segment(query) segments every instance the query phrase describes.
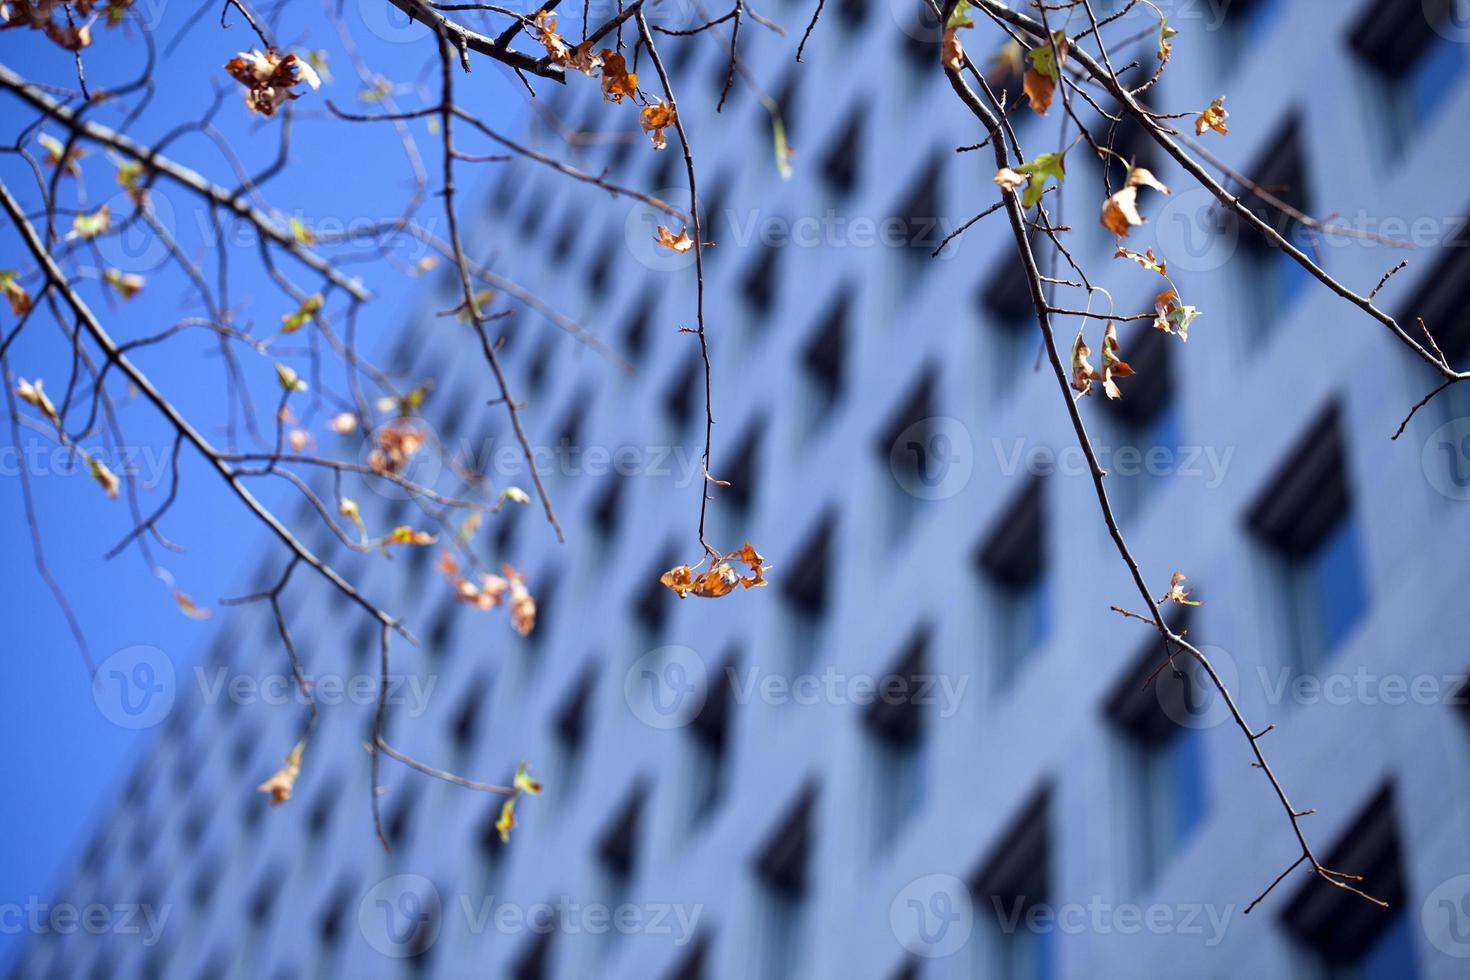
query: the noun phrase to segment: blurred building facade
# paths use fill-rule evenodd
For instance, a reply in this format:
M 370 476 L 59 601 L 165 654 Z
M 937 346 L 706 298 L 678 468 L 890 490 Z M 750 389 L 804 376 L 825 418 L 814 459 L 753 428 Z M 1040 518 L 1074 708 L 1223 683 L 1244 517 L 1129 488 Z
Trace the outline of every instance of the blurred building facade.
M 712 32 L 668 54 L 703 191 L 716 428 L 709 540 L 732 551 L 749 538 L 772 562 L 769 589 L 683 602 L 656 583 L 661 570 L 696 558 L 704 391 L 693 317 L 692 260 L 654 247 L 655 213 L 518 160 L 487 190 L 475 254 L 597 333 L 633 370 L 629 374 L 523 308 L 508 325 L 505 357 L 569 543 L 558 546 L 534 502 L 488 519 L 477 548 L 526 570 L 541 613 L 531 637 L 451 601 L 427 548 L 387 562 L 313 542 L 419 634 L 421 647 L 395 643 L 391 741 L 409 753 L 474 779 L 503 782 L 523 758 L 547 784 L 505 846 L 494 829 L 499 801 L 384 762 L 382 805 L 392 853 L 378 848 L 368 812 L 377 631 L 355 608 L 299 572 L 285 610 L 324 706 L 293 801 L 273 811 L 256 790 L 294 740 L 305 709 L 278 686 L 286 659 L 264 608 L 229 613 L 199 668 L 182 665 L 158 738 L 58 902 L 140 902 L 167 913 L 158 942 L 78 931 L 40 935 L 18 967 L 20 976 L 381 977 L 1442 977 L 1463 976 L 1470 948 L 1470 710 L 1464 707 L 1470 400 L 1450 392 L 1389 438 L 1433 380 L 1376 323 L 1226 220 L 1177 167 L 1124 128 L 1118 144 L 1176 190 L 1147 202 L 1130 245 L 1157 248 L 1200 317 L 1186 346 L 1141 322 L 1121 324 L 1122 351 L 1136 370 L 1117 405 L 1083 399 L 1125 533 L 1151 584 L 1182 568 L 1204 605 L 1181 611 L 1192 637 L 1216 658 L 1281 778 L 1321 858 L 1391 904 L 1385 911 L 1294 872 L 1247 918 L 1242 909 L 1300 854 L 1288 821 L 1222 705 L 1194 678 L 1162 671 L 1147 629 L 1108 610 L 1135 604 L 1039 345 L 1003 216 L 985 219 L 930 259 L 941 238 L 993 200 L 988 153 L 954 153 L 981 136 L 940 75 L 935 34 L 906 5 L 847 0 L 826 11 L 801 64 L 749 24 L 749 64 L 797 148 L 789 181 L 776 172 L 769 110 L 740 79 L 718 117 L 726 43 Z M 1457 365 L 1470 349 L 1470 281 L 1457 164 L 1465 149 L 1467 31 L 1434 4 L 1258 1 L 1164 5 L 1180 35 L 1155 103 L 1179 110 L 1228 92 L 1232 133 L 1207 148 L 1295 208 L 1380 235 L 1425 239 L 1378 301 L 1392 312 L 1425 316 Z M 426 410 L 440 442 L 503 485 L 529 486 L 470 333 L 434 313 L 455 303 L 449 277 L 433 287 L 395 355 L 402 376 L 437 380 Z M 536 145 L 676 203 L 686 200 L 677 145 L 659 154 L 587 80 L 574 77 L 530 126 Z M 1151 308 L 1157 280 L 1111 255 L 1116 243 L 1094 220 L 1102 169 L 1074 146 L 1060 213 L 1075 228 L 1074 253 L 1128 312 Z M 1270 215 L 1334 275 L 1364 293 L 1403 256 L 1398 250 L 1345 235 L 1314 235 Z M 364 515 L 386 527 L 426 520 L 405 501 L 363 498 Z M 1022 145 L 1047 148 L 1056 122 L 1014 115 Z M 255 588 L 280 575 L 280 555 L 267 552 Z M 1153 64 L 1149 39 L 1113 57 Z M 791 27 L 810 15 L 790 3 L 770 12 Z M 1139 9 L 1116 37 L 1157 26 Z M 1076 318 L 1057 319 L 1058 345 L 1070 343 Z

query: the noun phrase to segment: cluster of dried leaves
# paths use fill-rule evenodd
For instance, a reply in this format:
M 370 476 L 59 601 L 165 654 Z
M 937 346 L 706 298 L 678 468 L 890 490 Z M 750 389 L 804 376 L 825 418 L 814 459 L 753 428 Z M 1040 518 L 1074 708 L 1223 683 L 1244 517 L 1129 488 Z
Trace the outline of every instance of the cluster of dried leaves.
M 273 50 L 261 51 L 257 49 L 239 54 L 226 63 L 225 70 L 245 88 L 245 103 L 252 111 L 271 117 L 283 103 L 297 99 L 303 94 L 294 90 L 296 85 L 305 83 L 313 92 L 321 87 L 321 78 L 313 66 L 293 53 L 281 54 Z
M 77 52 L 92 44 L 92 27 L 99 18 L 110 28 L 122 22 L 134 0 L 42 0 L 3 0 L 0 4 L 0 30 L 27 28 L 44 33 L 47 38 L 67 51 Z
M 1091 394 L 1095 383 L 1100 382 L 1108 398 L 1119 400 L 1121 393 L 1114 379 L 1131 376 L 1134 370 L 1120 357 L 1115 324 L 1108 320 L 1105 329 L 1102 351 L 1102 369 L 1099 373 L 1090 362 L 1091 350 L 1085 342 L 1080 328 L 1072 348 L 1072 387 L 1082 395 Z
M 697 574 L 687 563 L 670 569 L 661 576 L 660 582 L 673 591 L 682 599 L 690 595 L 709 598 L 717 598 L 729 594 L 738 587 L 747 589 L 766 585 L 764 559 L 748 541 L 737 551 L 728 553 L 713 560 L 708 570 Z M 750 575 L 742 575 L 736 566 L 743 563 L 749 570 Z
M 548 9 L 541 9 L 533 16 L 531 24 L 551 63 L 595 77 L 600 73 L 602 93 L 606 101 L 620 104 L 626 99 L 634 103 L 642 103 L 639 120 L 641 128 L 649 135 L 655 149 L 661 150 L 667 147 L 665 130 L 676 123 L 675 108 L 655 95 L 649 96 L 639 88 L 637 73 L 628 71 L 624 55 L 617 51 L 605 48 L 594 53 L 590 39 L 572 48 L 557 31 L 557 18 Z
M 502 564 L 501 576 L 481 571 L 477 582 L 463 574 L 458 561 L 450 551 L 441 552 L 438 568 L 453 588 L 455 600 L 483 611 L 497 608 L 508 597 L 508 612 L 513 629 L 522 636 L 529 635 L 535 627 L 536 605 L 525 583 L 525 575 L 508 564 Z

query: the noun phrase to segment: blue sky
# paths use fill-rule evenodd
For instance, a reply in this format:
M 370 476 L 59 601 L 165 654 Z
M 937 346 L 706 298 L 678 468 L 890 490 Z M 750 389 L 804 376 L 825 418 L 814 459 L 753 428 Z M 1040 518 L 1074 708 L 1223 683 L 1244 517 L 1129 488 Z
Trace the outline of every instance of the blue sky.
M 136 758 L 158 728 L 130 730 L 103 712 L 67 622 L 35 569 L 17 467 L 23 464 L 31 478 L 46 559 L 70 599 L 95 662 L 139 645 L 155 649 L 182 671 L 208 646 L 213 624 L 186 618 L 134 549 L 106 562 L 102 556 L 133 526 L 124 500 L 112 501 L 40 431 L 23 431 L 21 454 L 12 452 L 6 411 L 0 474 L 0 539 L 11 674 L 0 688 L 7 806 L 0 808 L 0 905 L 53 894 L 67 878 L 95 826 L 112 808 Z M 317 4 L 289 4 L 276 34 L 284 49 L 326 49 L 333 78 L 321 91 L 297 103 L 289 167 L 264 190 L 271 205 L 314 226 L 394 217 L 410 189 L 402 147 L 390 126 L 347 125 L 328 117 L 325 98 L 352 109 L 372 110 L 356 98 L 361 86 L 333 27 Z M 194 5 L 137 0 L 159 50 L 156 97 L 129 132 L 146 144 L 182 122 L 201 118 L 221 88 L 226 92 L 214 126 L 252 172 L 274 159 L 282 120 L 249 116 L 223 63 L 256 40 L 237 13 L 222 30 L 215 3 L 172 53 L 162 51 L 185 26 Z M 247 590 L 267 536 L 187 448 L 182 457 L 182 494 L 161 527 L 185 552 L 153 551 L 183 589 L 206 607 Z M 105 293 L 94 257 L 78 257 L 78 289 L 118 340 L 154 333 L 198 309 L 179 275 L 153 269 L 155 257 L 141 238 L 104 249 L 103 261 L 150 279 L 142 294 L 125 305 Z M 216 343 L 201 331 L 186 332 L 135 358 L 146 374 L 214 439 L 223 440 L 222 367 Z M 404 106 L 430 101 L 432 42 L 423 28 L 388 19 L 389 4 L 346 3 L 347 26 L 373 70 L 395 81 Z M 113 384 L 119 421 L 144 482 L 164 481 L 139 502 L 146 513 L 166 492 L 172 437 L 149 405 Z M 232 250 L 230 303 L 259 336 L 273 335 L 291 304 L 261 270 L 253 243 Z M 377 295 L 359 320 L 361 346 L 371 351 L 387 348 L 417 285 L 414 278 L 380 262 L 356 267 Z M 8 355 L 15 376 L 44 379 L 52 394 L 65 389 L 68 348 L 50 317 L 34 317 Z M 491 125 L 512 130 L 525 102 L 519 81 L 489 62 L 478 61 L 458 97 Z M 25 30 L 0 32 L 0 63 L 30 79 L 74 88 L 75 73 L 69 55 Z M 124 30 L 97 30 L 95 44 L 83 53 L 93 88 L 112 88 L 138 73 L 145 47 L 136 25 Z M 192 199 L 161 184 L 154 201 L 189 253 L 198 255 L 208 218 Z M 214 142 L 194 132 L 170 145 L 168 154 L 224 184 L 232 173 Z M 117 196 L 116 163 L 95 147 L 81 162 L 88 209 Z M 29 209 L 39 201 L 33 174 L 14 154 L 0 155 L 0 176 Z M 0 268 L 33 269 L 12 227 L 0 229 Z M 15 98 L 0 94 L 6 141 L 13 138 L 20 116 Z M 270 392 L 269 360 L 247 365 L 252 388 Z M 435 142 L 422 122 L 416 132 L 437 186 Z M 0 968 L 11 959 L 27 937 L 0 934 Z M 103 104 L 90 117 L 109 126 L 121 121 L 120 107 Z M 283 257 L 280 266 L 301 285 L 316 288 L 304 269 Z M 73 205 L 78 186 L 63 179 L 62 201 Z M 9 307 L 0 307 L 0 331 L 15 327 Z M 410 263 L 422 253 L 412 244 L 399 247 Z M 282 495 L 256 481 L 268 504 Z M 459 182 L 472 189 L 482 181 L 466 171 Z M 126 212 L 126 200 L 115 199 L 114 219 Z M 420 214 L 432 215 L 439 203 L 432 196 Z

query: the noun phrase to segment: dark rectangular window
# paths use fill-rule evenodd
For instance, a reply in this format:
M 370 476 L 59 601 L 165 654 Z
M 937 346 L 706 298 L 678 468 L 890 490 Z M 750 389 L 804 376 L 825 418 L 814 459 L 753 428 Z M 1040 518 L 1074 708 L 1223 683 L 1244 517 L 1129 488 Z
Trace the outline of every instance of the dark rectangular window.
M 708 934 L 701 934 L 694 942 L 665 980 L 704 980 L 708 974 L 707 968 L 710 940 Z
M 822 156 L 821 176 L 825 184 L 834 194 L 844 198 L 852 193 L 861 178 L 861 154 L 867 106 L 853 106 Z
M 909 639 L 894 665 L 878 682 L 874 699 L 865 712 L 864 725 L 872 753 L 869 797 L 874 819 L 870 843 L 874 854 L 888 853 L 895 847 L 900 831 L 921 805 L 925 795 L 925 707 L 916 694 L 926 689 L 929 628 L 921 627 Z
M 1284 0 L 1233 0 L 1229 5 L 1221 8 L 1223 19 L 1220 46 L 1227 59 L 1232 62 L 1237 61 L 1264 40 L 1285 8 Z
M 1105 120 L 1090 132 L 1093 142 L 1105 149 L 1111 149 L 1111 153 L 1104 156 L 1109 188 L 1115 191 L 1124 185 L 1130 167 L 1142 167 L 1156 172 L 1159 164 L 1160 149 L 1138 121 L 1125 111 L 1116 122 Z M 1117 112 L 1116 105 L 1111 111 Z
M 884 428 L 878 433 L 874 444 L 879 470 L 880 498 L 886 506 L 880 518 L 887 538 L 891 543 L 904 537 L 922 508 L 949 475 L 952 464 L 950 438 L 940 429 L 944 421 L 936 416 L 938 372 L 933 365 L 926 365 L 889 416 Z
M 1128 520 L 1137 514 L 1145 498 L 1176 471 L 1180 450 L 1180 414 L 1176 405 L 1173 372 L 1176 339 L 1143 321 L 1120 331 L 1120 355 L 1132 368 L 1135 374 L 1119 381 L 1121 397 L 1113 401 L 1100 393 L 1112 428 L 1117 438 L 1102 465 L 1114 479 L 1115 501 L 1121 519 Z
M 905 286 L 917 282 L 916 273 L 932 265 L 932 253 L 938 246 L 943 237 L 941 229 L 944 212 L 944 186 L 945 166 L 949 153 L 934 152 L 915 175 L 901 198 L 889 213 L 898 218 L 902 225 L 900 241 L 889 241 L 892 231 L 885 232 L 885 245 L 897 245 L 904 256 L 913 263 L 913 267 L 899 270 Z
M 977 975 L 995 977 L 1001 980 L 1047 980 L 1055 976 L 1054 929 L 1028 929 L 1028 916 L 1035 907 L 1046 907 L 1050 899 L 1051 864 L 1049 787 L 1043 787 L 1025 804 L 998 839 L 970 884 L 978 919 L 992 928 L 995 942 L 974 944 L 980 961 L 976 965 Z
M 850 303 L 850 293 L 844 288 L 834 300 L 802 349 L 800 355 L 805 391 L 803 400 L 809 428 L 814 428 L 828 416 L 842 395 Z
M 579 781 L 590 722 L 591 703 L 597 676 L 597 668 L 589 663 L 582 671 L 571 690 L 565 695 L 554 721 L 554 733 L 557 749 L 559 779 L 549 791 L 555 801 L 560 802 L 572 799 Z
M 751 242 L 751 247 L 757 251 L 757 255 L 750 263 L 741 281 L 741 295 L 752 317 L 755 326 L 762 326 L 775 306 L 778 296 L 782 247 L 770 241 Z
M 601 890 L 605 906 L 615 910 L 626 902 L 638 869 L 647 790 L 643 781 L 639 778 L 627 792 L 622 803 L 604 828 L 595 845 L 598 864 L 601 874 Z M 624 933 L 614 928 L 604 935 L 598 945 L 598 953 L 605 956 L 618 944 L 616 940 Z
M 893 9 L 893 16 L 904 17 L 903 7 L 907 7 L 912 11 L 901 34 L 902 51 L 911 71 L 921 77 L 935 74 L 940 60 L 940 43 L 943 32 L 938 13 L 926 3 L 916 2 L 898 4 Z
M 1012 391 L 1020 380 L 1032 373 L 1040 345 L 1035 308 L 1026 278 L 1016 274 L 1016 257 L 1012 247 L 1003 248 L 996 270 L 976 292 L 977 305 L 987 328 L 981 347 L 986 375 L 985 383 L 998 401 Z
M 703 362 L 697 351 L 688 356 L 682 369 L 673 377 L 665 390 L 663 398 L 663 412 L 671 432 L 677 437 L 687 432 L 694 420 L 696 411 L 703 408 L 702 396 Z M 703 412 L 699 410 L 699 416 L 703 418 Z
M 1131 830 L 1126 862 L 1134 885 L 1141 890 L 1152 884 L 1163 865 L 1193 833 L 1207 811 L 1202 729 L 1206 722 L 1201 709 L 1214 697 L 1196 662 L 1186 654 L 1177 654 L 1169 667 L 1162 645 L 1156 637 L 1145 644 L 1132 669 L 1124 674 L 1107 705 L 1106 714 L 1118 738 L 1125 781 L 1116 788 L 1122 795 L 1124 822 Z M 1172 617 L 1171 627 L 1177 631 L 1184 629 L 1183 617 Z
M 761 896 L 756 920 L 752 948 L 760 961 L 753 964 L 757 976 L 768 978 L 796 977 L 801 975 L 800 967 L 806 942 L 806 923 L 812 861 L 814 811 L 817 795 L 814 786 L 807 785 L 789 807 L 757 853 L 754 869 Z
M 816 525 L 807 534 L 796 553 L 796 560 L 790 564 L 781 594 L 788 624 L 789 657 L 793 664 L 804 667 L 814 655 L 819 645 L 820 632 L 829 612 L 832 569 L 830 564 L 836 528 L 836 516 L 830 509 L 820 517 Z
M 625 491 L 626 479 L 614 471 L 604 478 L 602 491 L 593 506 L 590 522 L 597 533 L 597 543 L 606 546 L 614 542 L 622 518 L 622 501 Z
M 1438 346 L 1455 369 L 1463 370 L 1470 353 L 1470 248 L 1446 247 L 1416 294 L 1395 312 L 1401 323 L 1415 323 L 1421 316 Z M 1412 425 L 1424 427 L 1419 431 L 1432 431 L 1447 421 L 1470 415 L 1470 385 L 1456 383 L 1437 396 L 1438 412 L 1422 411 Z M 1470 448 L 1445 442 L 1434 450 L 1449 467 L 1453 486 L 1462 490 L 1470 486 Z M 1421 373 L 1421 385 L 1426 392 L 1442 381 L 1440 375 L 1426 371 Z
M 512 980 L 545 980 L 550 974 L 550 965 L 552 950 L 552 942 L 557 930 L 554 922 L 546 930 L 526 941 L 526 947 L 512 966 L 511 974 Z
M 759 475 L 759 458 L 766 425 L 764 417 L 758 417 L 750 423 L 731 456 L 733 460 L 723 477 L 731 486 L 721 488 L 716 498 L 738 518 L 747 519 L 750 515 L 758 484 Z
M 985 591 L 992 630 L 989 639 L 992 670 L 992 691 L 1008 690 L 1028 655 L 1044 643 L 1050 631 L 1051 613 L 1045 522 L 1045 483 L 1035 477 L 1018 494 L 976 551 L 974 561 Z
M 635 598 L 632 611 L 635 622 L 644 631 L 646 639 L 651 642 L 659 638 L 666 623 L 672 602 L 679 600 L 659 580 L 660 576 L 674 566 L 677 560 L 677 551 L 671 542 L 659 554 L 653 567 L 649 569 L 644 578 L 645 585 Z
M 1463 29 L 1451 20 L 1454 0 L 1376 0 L 1370 3 L 1351 34 L 1350 45 L 1372 76 L 1372 91 L 1378 96 L 1386 119 L 1389 157 L 1397 156 L 1412 142 L 1415 129 L 1435 115 L 1454 92 L 1468 65 L 1463 38 L 1455 35 Z
M 480 673 L 467 688 L 450 722 L 450 735 L 457 756 L 463 760 L 472 750 L 481 729 L 481 714 L 489 698 L 490 691 L 489 678 L 485 675 Z
M 726 789 L 731 719 L 735 703 L 731 677 L 739 662 L 738 656 L 728 656 L 719 672 L 709 683 L 704 704 L 687 727 L 694 754 L 691 787 L 690 810 L 691 823 L 697 825 L 707 819 L 717 807 Z
M 622 345 L 624 353 L 629 362 L 635 365 L 639 364 L 647 349 L 651 323 L 656 305 L 656 295 L 650 292 L 641 296 L 634 307 L 627 312 L 623 319 Z
M 1326 867 L 1362 876 L 1361 889 L 1388 904 L 1385 910 L 1312 875 L 1298 890 L 1282 914 L 1282 922 L 1292 936 L 1316 958 L 1323 977 L 1359 980 L 1413 980 L 1420 975 L 1414 952 L 1419 923 L 1417 905 L 1404 903 L 1407 895 L 1395 809 L 1395 792 L 1388 784 L 1371 799 L 1323 862 Z
M 1279 579 L 1274 590 L 1280 597 L 1290 661 L 1300 670 L 1311 670 L 1337 649 L 1359 623 L 1369 602 L 1358 523 L 1354 518 L 1346 460 L 1340 435 L 1336 405 L 1331 405 L 1318 417 L 1269 483 L 1248 515 L 1248 524 L 1272 560 Z
M 1255 166 L 1248 171 L 1251 181 L 1266 197 L 1245 189 L 1240 192 L 1241 203 L 1295 248 L 1320 265 L 1317 234 L 1299 220 L 1298 215 L 1311 216 L 1312 206 L 1304 151 L 1298 131 L 1298 120 L 1292 116 L 1282 125 Z M 1289 253 L 1266 239 L 1260 232 L 1236 218 L 1240 261 L 1238 271 L 1243 294 L 1252 301 L 1241 323 L 1250 349 L 1254 351 L 1312 280 L 1311 273 Z

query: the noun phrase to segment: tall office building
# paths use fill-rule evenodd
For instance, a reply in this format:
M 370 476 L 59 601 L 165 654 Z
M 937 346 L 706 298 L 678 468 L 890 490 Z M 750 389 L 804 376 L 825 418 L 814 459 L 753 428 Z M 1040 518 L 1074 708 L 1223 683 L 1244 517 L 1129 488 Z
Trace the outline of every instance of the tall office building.
M 378 632 L 353 605 L 299 572 L 285 611 L 324 708 L 292 801 L 272 810 L 255 787 L 278 767 L 304 719 L 272 621 L 260 606 L 222 615 L 207 655 L 153 666 L 173 678 L 147 755 L 56 902 L 142 905 L 133 929 L 44 929 L 19 964 L 19 975 L 235 977 L 1401 977 L 1462 977 L 1470 944 L 1470 712 L 1466 709 L 1470 400 L 1451 390 L 1390 441 L 1403 415 L 1434 383 L 1383 328 L 1224 216 L 1175 164 L 1124 125 L 1118 147 L 1175 189 L 1150 199 L 1130 244 L 1156 247 L 1199 318 L 1186 345 L 1141 321 L 1122 323 L 1123 400 L 1081 399 L 1124 530 L 1151 584 L 1182 568 L 1203 605 L 1176 610 L 1221 669 L 1286 788 L 1319 858 L 1390 904 L 1384 911 L 1296 870 L 1247 918 L 1243 907 L 1301 853 L 1285 814 L 1223 706 L 1194 675 L 1161 671 L 1149 630 L 1108 610 L 1137 600 L 1105 528 L 1038 335 L 1002 214 L 984 219 L 931 259 L 941 238 L 994 200 L 989 152 L 955 153 L 982 135 L 941 77 L 936 34 L 907 3 L 847 0 L 828 7 L 804 57 L 747 23 L 748 66 L 796 146 L 790 180 L 777 173 L 769 108 L 742 79 L 715 116 L 728 62 L 715 32 L 666 47 L 703 190 L 716 439 L 709 540 L 732 551 L 749 538 L 771 561 L 769 588 L 683 602 L 656 581 L 663 569 L 696 559 L 704 380 L 693 323 L 693 260 L 653 246 L 655 213 L 521 160 L 502 166 L 474 217 L 473 251 L 593 330 L 633 368 L 630 374 L 528 311 L 508 322 L 505 356 L 569 543 L 558 546 L 534 503 L 488 519 L 474 547 L 526 570 L 541 613 L 531 636 L 452 602 L 426 548 L 387 562 L 314 541 L 423 640 L 394 646 L 390 740 L 415 756 L 475 779 L 502 782 L 526 759 L 548 788 L 524 800 L 508 846 L 494 829 L 501 801 L 383 762 L 385 854 L 369 821 L 369 754 Z M 1470 266 L 1461 219 L 1468 31 L 1433 2 L 1163 4 L 1181 35 L 1154 102 L 1179 111 L 1228 93 L 1232 132 L 1207 148 L 1299 212 L 1421 244 L 1377 301 L 1407 319 L 1423 315 L 1458 366 L 1470 349 Z M 471 333 L 433 313 L 455 302 L 448 277 L 429 288 L 394 357 L 402 377 L 437 379 L 425 413 L 441 441 L 495 481 L 529 486 Z M 678 148 L 653 152 L 628 106 L 605 105 L 592 82 L 576 76 L 528 124 L 535 145 L 678 203 L 686 192 Z M 1069 151 L 1064 210 L 1076 254 L 1125 312 L 1152 308 L 1158 279 L 1113 255 L 1114 237 L 1096 223 L 1102 168 L 1081 144 Z M 1317 233 L 1261 207 L 1340 281 L 1366 293 L 1403 254 L 1370 238 Z M 1060 106 L 1044 121 L 1023 107 L 1011 116 L 1029 153 L 1051 148 Z M 425 523 L 409 502 L 363 498 L 377 524 Z M 1157 41 L 1112 53 L 1143 78 Z M 283 559 L 270 547 L 249 587 L 272 581 Z M 798 29 L 811 11 L 789 2 L 767 13 Z M 1113 36 L 1157 29 L 1140 6 Z M 984 24 L 964 37 L 977 60 L 996 31 Z M 1057 318 L 1058 344 L 1070 345 L 1077 318 Z

